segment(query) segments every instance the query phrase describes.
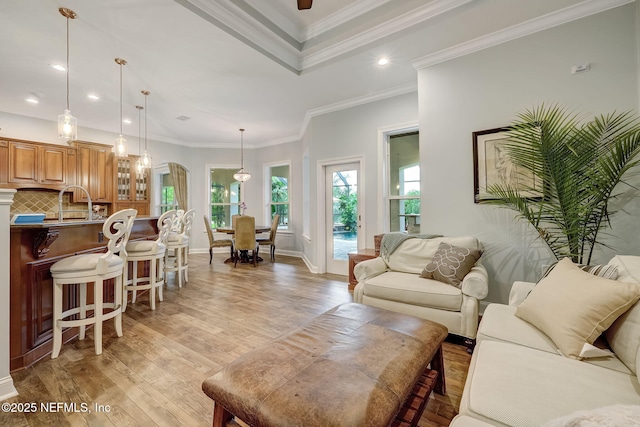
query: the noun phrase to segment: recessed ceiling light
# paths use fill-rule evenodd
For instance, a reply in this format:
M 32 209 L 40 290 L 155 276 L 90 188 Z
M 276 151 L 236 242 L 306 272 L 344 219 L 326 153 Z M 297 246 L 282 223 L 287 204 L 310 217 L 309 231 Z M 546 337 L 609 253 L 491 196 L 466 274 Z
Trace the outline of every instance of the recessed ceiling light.
M 384 57 L 383 57 L 378 60 L 377 64 L 381 66 L 387 65 L 389 62 L 388 58 Z
M 182 115 L 175 118 L 178 120 L 183 121 L 191 120 L 190 119 L 190 117 Z
M 123 123 L 126 124 L 130 124 L 133 122 L 130 119 L 126 118 L 124 120 L 123 118 Z
M 101 98 L 98 95 L 90 93 L 90 94 L 87 95 L 88 98 L 92 100 L 98 100 Z
M 53 68 L 56 70 L 61 71 L 66 71 L 66 69 L 63 65 L 57 64 L 53 64 L 52 67 Z
M 38 104 L 39 102 L 39 100 L 35 98 L 31 97 L 27 98 L 25 100 L 30 103 L 34 104 Z

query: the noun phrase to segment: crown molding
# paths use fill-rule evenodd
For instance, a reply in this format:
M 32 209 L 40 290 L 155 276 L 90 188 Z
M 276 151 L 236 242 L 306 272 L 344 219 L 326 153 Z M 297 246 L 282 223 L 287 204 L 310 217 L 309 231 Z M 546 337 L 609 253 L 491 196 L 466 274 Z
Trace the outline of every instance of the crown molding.
M 577 4 L 512 26 L 433 53 L 413 60 L 412 64 L 416 70 L 422 69 L 460 57 L 485 49 L 570 22 L 579 19 L 634 2 L 636 0 L 587 0 Z
M 366 13 L 387 3 L 392 0 L 359 0 L 334 13 L 313 24 L 309 25 L 304 36 L 304 42 L 318 36 L 338 26 L 348 22 Z
M 301 70 L 301 62 L 302 56 L 298 47 L 294 46 L 286 40 L 228 0 L 174 0 L 178 3 L 237 39 L 248 45 L 292 71 L 299 74 Z
M 474 0 L 435 0 L 425 5 L 412 10 L 408 12 L 346 39 L 313 53 L 305 54 L 302 59 L 302 70 L 309 68 L 380 39 L 432 18 L 473 1 Z

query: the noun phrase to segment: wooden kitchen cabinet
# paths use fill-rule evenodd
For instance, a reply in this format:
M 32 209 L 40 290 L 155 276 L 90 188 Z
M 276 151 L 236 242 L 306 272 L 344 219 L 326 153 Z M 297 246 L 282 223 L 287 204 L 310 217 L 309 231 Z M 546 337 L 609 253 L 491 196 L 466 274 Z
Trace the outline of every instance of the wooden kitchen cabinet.
M 123 209 L 133 208 L 138 211 L 138 216 L 150 216 L 150 199 L 149 195 L 150 187 L 150 169 L 145 169 L 139 174 L 135 166 L 138 156 L 128 156 L 127 158 L 115 158 L 115 181 L 114 212 Z
M 76 153 L 73 148 L 58 145 L 16 140 L 2 140 L 6 143 L 7 167 L 5 171 L 6 179 L 0 175 L 0 185 L 5 181 L 8 188 L 38 188 L 60 190 L 65 186 L 75 182 L 75 169 Z M 4 162 L 0 159 L 0 166 Z M 0 154 L 4 154 L 1 150 Z
M 111 146 L 81 141 L 74 141 L 77 159 L 77 176 L 76 183 L 86 188 L 89 193 L 93 203 L 109 203 L 113 202 L 113 186 L 114 182 L 113 169 L 113 155 Z M 73 202 L 88 202 L 85 193 L 81 190 L 75 189 L 73 193 Z

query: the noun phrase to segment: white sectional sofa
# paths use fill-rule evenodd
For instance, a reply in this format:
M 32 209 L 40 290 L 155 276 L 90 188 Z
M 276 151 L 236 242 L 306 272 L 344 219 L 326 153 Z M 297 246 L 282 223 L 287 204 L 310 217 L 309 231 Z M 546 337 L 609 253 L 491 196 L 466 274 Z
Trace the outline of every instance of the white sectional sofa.
M 471 362 L 461 401 L 459 414 L 452 422 L 452 427 L 490 425 L 507 426 L 578 425 L 576 419 L 595 417 L 596 412 L 611 422 L 605 424 L 613 426 L 640 425 L 640 387 L 637 376 L 640 365 L 640 303 L 636 303 L 614 322 L 601 336 L 614 352 L 610 357 L 600 357 L 578 360 L 562 356 L 551 338 L 528 322 L 515 315 L 516 310 L 534 287 L 532 283 L 516 282 L 511 290 L 510 305 L 490 304 L 485 310 L 478 330 L 476 347 Z M 608 263 L 618 268 L 618 281 L 628 283 L 640 283 L 640 257 L 628 256 L 616 256 Z M 585 425 L 602 425 L 597 422 Z M 576 304 L 570 299 L 566 304 Z M 591 307 L 584 307 L 585 314 Z
M 441 281 L 421 277 L 421 273 L 434 257 L 441 243 L 471 250 L 481 250 L 481 245 L 475 237 L 463 236 L 464 237 L 407 238 L 389 255 L 361 262 L 355 266 L 354 274 L 358 282 L 354 290 L 354 301 L 360 303 L 412 315 L 437 322 L 446 326 L 450 333 L 464 337 L 469 340 L 468 344 L 472 346 L 475 340 L 478 324 L 478 314 L 479 300 L 486 298 L 488 291 L 488 278 L 486 270 L 479 260 L 464 277 L 458 287 Z

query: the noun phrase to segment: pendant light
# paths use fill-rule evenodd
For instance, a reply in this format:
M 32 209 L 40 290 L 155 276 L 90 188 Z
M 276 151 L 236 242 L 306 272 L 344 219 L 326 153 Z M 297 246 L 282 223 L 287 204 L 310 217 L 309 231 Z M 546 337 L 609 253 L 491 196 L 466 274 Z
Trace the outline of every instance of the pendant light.
M 150 168 L 152 159 L 148 151 L 147 128 L 147 96 L 151 93 L 145 89 L 140 92 L 145 96 L 144 108 L 145 112 L 145 116 L 144 120 L 145 124 L 144 139 L 144 149 L 143 153 L 141 157 L 141 161 L 144 168 Z
M 138 137 L 138 141 L 139 145 L 138 149 L 138 153 L 140 156 L 141 148 L 141 139 L 142 141 L 141 132 L 141 110 L 145 109 L 144 108 L 143 106 L 136 105 L 135 108 L 138 109 L 138 122 L 139 126 Z M 135 164 L 135 167 L 138 174 L 140 174 L 143 172 L 144 168 L 141 158 L 138 158 Z
M 126 65 L 126 60 L 119 58 L 115 58 L 115 62 L 120 66 L 120 130 L 119 135 L 116 139 L 114 148 L 116 157 L 127 157 L 128 153 L 127 154 L 126 140 L 123 136 L 122 124 L 123 122 L 123 95 L 122 82 L 123 66 Z
M 69 19 L 75 19 L 78 15 L 70 9 L 61 7 L 59 10 L 60 14 L 65 17 L 67 21 L 66 28 L 66 108 L 63 114 L 58 116 L 58 137 L 64 140 L 68 141 L 77 139 L 77 120 L 71 113 L 69 99 Z
M 244 182 L 248 181 L 251 177 L 251 173 L 247 172 L 244 169 L 243 154 L 243 134 L 245 130 L 246 129 L 238 129 L 241 133 L 241 168 L 238 172 L 233 175 L 233 178 L 237 180 L 237 181 Z

